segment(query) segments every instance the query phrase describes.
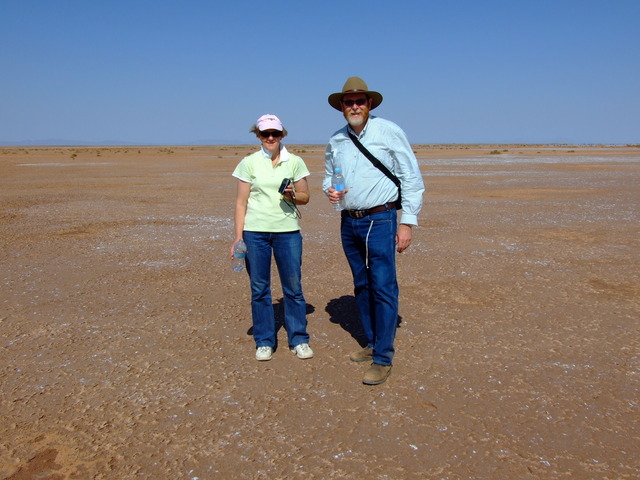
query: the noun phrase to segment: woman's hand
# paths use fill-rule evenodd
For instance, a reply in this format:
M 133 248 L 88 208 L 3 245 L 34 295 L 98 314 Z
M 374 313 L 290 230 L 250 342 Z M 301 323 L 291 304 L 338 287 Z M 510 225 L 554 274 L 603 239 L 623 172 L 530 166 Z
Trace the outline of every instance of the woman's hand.
M 285 189 L 282 194 L 287 198 L 292 201 L 296 198 L 295 194 L 295 190 L 293 184 L 294 183 L 289 183 L 289 184 Z

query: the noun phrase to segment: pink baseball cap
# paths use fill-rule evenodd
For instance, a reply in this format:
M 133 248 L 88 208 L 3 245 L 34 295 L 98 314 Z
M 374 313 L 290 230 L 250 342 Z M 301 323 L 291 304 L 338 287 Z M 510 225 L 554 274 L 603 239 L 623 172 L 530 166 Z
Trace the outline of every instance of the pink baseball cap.
M 272 114 L 265 114 L 258 119 L 256 125 L 259 131 L 274 130 L 283 131 L 283 127 L 281 122 L 278 117 Z

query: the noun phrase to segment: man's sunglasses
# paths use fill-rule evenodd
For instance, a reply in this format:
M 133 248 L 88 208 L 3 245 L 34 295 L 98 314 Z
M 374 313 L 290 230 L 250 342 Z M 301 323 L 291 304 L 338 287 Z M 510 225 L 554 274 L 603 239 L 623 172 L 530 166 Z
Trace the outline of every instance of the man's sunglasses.
M 348 107 L 352 107 L 354 104 L 358 106 L 363 106 L 367 103 L 368 99 L 366 98 L 359 98 L 355 100 L 352 99 L 344 100 L 342 102 L 344 106 Z
M 282 136 L 284 134 L 280 131 L 260 131 L 259 134 L 262 138 L 269 138 L 270 136 L 274 138 L 278 138 Z

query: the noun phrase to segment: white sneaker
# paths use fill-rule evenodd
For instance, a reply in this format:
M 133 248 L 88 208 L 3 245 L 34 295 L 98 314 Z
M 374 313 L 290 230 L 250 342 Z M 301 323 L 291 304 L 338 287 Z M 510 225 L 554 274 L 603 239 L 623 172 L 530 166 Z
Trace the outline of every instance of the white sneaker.
M 271 360 L 273 351 L 272 347 L 266 346 L 262 346 L 257 348 L 256 353 L 256 360 L 260 361 L 264 361 Z
M 291 349 L 291 352 L 295 354 L 298 358 L 303 359 L 308 359 L 313 357 L 314 355 L 313 351 L 307 343 L 303 343 L 298 345 Z

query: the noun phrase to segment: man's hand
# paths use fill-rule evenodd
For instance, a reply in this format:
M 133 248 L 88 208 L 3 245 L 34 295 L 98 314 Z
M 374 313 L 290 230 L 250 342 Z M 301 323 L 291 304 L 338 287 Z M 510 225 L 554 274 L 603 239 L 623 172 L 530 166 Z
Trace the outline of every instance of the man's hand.
M 412 237 L 412 226 L 405 224 L 399 224 L 396 237 L 396 242 L 397 252 L 401 253 L 408 248 L 411 243 Z
M 336 204 L 340 202 L 344 196 L 344 195 L 348 190 L 346 189 L 340 192 L 336 191 L 333 187 L 329 187 L 327 191 L 327 195 L 331 204 Z

